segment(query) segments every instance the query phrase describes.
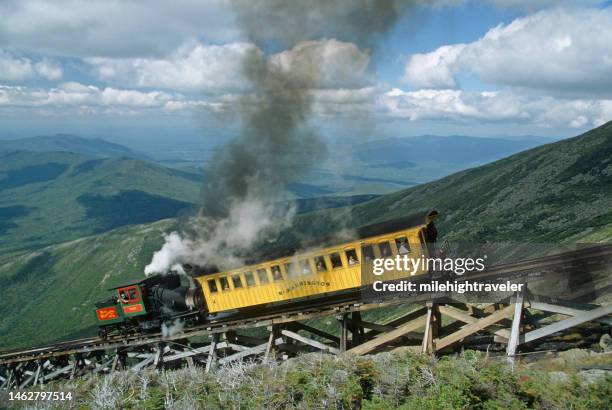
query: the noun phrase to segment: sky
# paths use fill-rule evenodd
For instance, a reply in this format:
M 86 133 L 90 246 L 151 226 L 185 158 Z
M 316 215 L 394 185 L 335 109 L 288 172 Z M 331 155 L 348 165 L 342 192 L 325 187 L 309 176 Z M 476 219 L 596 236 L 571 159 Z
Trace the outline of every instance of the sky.
M 196 140 L 211 141 L 238 133 L 235 117 L 231 115 L 242 95 L 252 92 L 242 70 L 242 60 L 248 52 L 264 53 L 270 63 L 288 71 L 300 65 L 305 55 L 315 59 L 324 75 L 311 91 L 314 112 L 309 121 L 330 138 L 367 134 L 371 136 L 451 135 L 498 136 L 535 135 L 562 137 L 576 135 L 612 119 L 612 5 L 610 1 L 446 0 L 419 3 L 404 10 L 396 24 L 372 46 L 358 40 L 326 28 L 312 31 L 311 37 L 292 41 L 270 35 L 255 45 L 246 38 L 235 13 L 240 0 L 117 1 L 35 0 L 5 0 L 0 3 L 0 139 L 66 133 L 130 141 L 177 143 Z

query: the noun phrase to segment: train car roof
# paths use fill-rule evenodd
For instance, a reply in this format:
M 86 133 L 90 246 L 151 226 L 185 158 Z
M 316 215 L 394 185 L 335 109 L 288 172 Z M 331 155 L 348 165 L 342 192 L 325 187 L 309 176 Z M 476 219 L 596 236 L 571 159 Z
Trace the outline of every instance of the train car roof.
M 321 248 L 329 247 L 358 239 L 365 239 L 371 237 L 412 228 L 429 224 L 438 216 L 438 211 L 431 209 L 402 217 L 388 220 L 352 229 L 356 232 L 356 237 L 348 238 L 344 241 L 337 236 L 317 237 L 305 242 L 302 242 L 300 247 L 290 247 L 278 248 L 264 253 L 255 258 L 247 260 L 244 266 L 256 264 L 271 260 L 284 258 L 294 255 L 295 253 L 315 246 Z M 195 273 L 199 275 L 214 274 L 222 271 L 213 267 L 203 267 L 199 266 L 195 267 L 185 267 L 186 271 Z
M 159 274 L 153 275 L 145 278 L 139 277 L 141 278 L 136 278 L 130 281 L 125 281 L 120 285 L 107 289 L 110 291 L 134 285 L 148 284 L 146 285 L 150 286 L 155 285 L 162 282 L 166 281 L 171 280 L 170 276 L 176 276 L 179 274 L 173 273 L 163 274 L 164 275 Z

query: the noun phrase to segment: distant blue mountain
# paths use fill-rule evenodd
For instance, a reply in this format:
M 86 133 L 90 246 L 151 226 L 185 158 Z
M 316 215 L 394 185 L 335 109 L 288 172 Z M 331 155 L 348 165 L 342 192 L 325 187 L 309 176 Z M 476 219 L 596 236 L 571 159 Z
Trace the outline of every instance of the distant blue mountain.
M 53 151 L 63 151 L 76 153 L 98 158 L 117 157 L 126 157 L 140 159 L 148 159 L 147 155 L 142 153 L 136 152 L 125 146 L 107 141 L 99 138 L 85 138 L 68 134 L 57 134 L 50 136 L 39 136 L 8 140 L 0 140 L 0 151 L 32 151 L 36 152 Z
M 454 136 L 443 136 L 423 135 L 425 136 L 388 138 L 377 140 L 373 140 L 354 146 L 355 157 L 361 161 L 367 163 L 385 164 L 391 167 L 413 167 L 419 164 L 428 163 L 463 164 L 468 165 L 485 163 L 495 160 L 553 141 L 552 139 L 540 137 L 488 138 L 453 135 Z

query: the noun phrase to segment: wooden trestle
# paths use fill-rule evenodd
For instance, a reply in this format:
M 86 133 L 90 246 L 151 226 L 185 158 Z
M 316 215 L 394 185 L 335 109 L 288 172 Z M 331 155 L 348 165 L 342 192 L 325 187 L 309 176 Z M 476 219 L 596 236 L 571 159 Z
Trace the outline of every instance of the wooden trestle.
M 127 338 L 104 342 L 97 339 L 50 352 L 38 348 L 34 353 L 0 357 L 0 388 L 4 390 L 41 385 L 53 380 L 72 378 L 87 373 L 108 373 L 120 370 L 139 371 L 146 368 L 175 368 L 181 366 L 201 366 L 206 371 L 240 360 L 260 360 L 285 359 L 300 353 L 317 351 L 329 354 L 352 355 L 358 356 L 383 351 L 409 350 L 416 353 L 433 354 L 444 354 L 467 348 L 491 349 L 503 352 L 512 362 L 520 350 L 537 350 L 537 345 L 544 340 L 549 340 L 567 329 L 589 322 L 597 322 L 599 333 L 609 333 L 612 322 L 612 305 L 579 304 L 570 302 L 547 303 L 531 300 L 529 296 L 518 293 L 504 303 L 483 304 L 423 302 L 400 316 L 378 323 L 362 319 L 362 312 L 375 309 L 384 309 L 403 302 L 399 300 L 383 303 L 343 305 L 308 313 L 283 314 L 246 323 L 232 323 L 210 326 L 170 337 Z M 332 333 L 316 328 L 308 320 L 323 317 L 332 318 L 338 332 Z

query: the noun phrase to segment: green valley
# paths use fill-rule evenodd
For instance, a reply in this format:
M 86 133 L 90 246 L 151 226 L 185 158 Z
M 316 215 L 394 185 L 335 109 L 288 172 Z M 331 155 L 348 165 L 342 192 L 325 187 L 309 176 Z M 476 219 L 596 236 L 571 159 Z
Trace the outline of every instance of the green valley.
M 442 239 L 452 240 L 571 243 L 580 242 L 605 242 L 612 239 L 612 124 L 608 123 L 580 136 L 535 148 L 489 164 L 454 174 L 440 180 L 379 197 L 357 205 L 315 211 L 298 215 L 292 230 L 283 234 L 278 243 L 285 245 L 300 243 L 304 238 L 328 234 L 341 227 L 353 227 L 393 218 L 434 207 L 442 213 L 437 225 Z M 104 290 L 124 280 L 142 276 L 143 269 L 163 241 L 163 234 L 178 228 L 178 221 L 174 219 L 127 227 L 34 251 L 16 252 L 0 257 L 0 285 L 3 289 L 3 297 L 0 303 L 0 344 L 3 349 L 58 339 L 93 326 L 92 303 L 108 293 Z M 16 207 L 12 212 L 20 213 Z

